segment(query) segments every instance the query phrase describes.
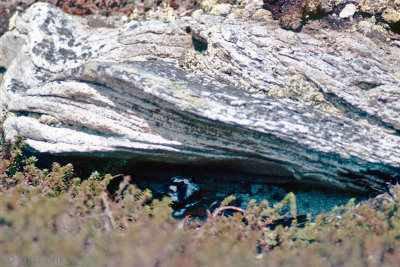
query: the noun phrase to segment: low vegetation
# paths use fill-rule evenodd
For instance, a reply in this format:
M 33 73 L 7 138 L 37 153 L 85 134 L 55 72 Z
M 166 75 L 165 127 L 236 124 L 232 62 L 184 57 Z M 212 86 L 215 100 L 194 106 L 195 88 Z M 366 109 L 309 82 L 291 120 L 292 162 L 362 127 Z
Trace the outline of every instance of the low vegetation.
M 320 215 L 313 221 L 309 218 L 303 225 L 292 219 L 287 226 L 278 223 L 286 218 L 296 218 L 296 203 L 294 194 L 290 194 L 280 203 L 270 206 L 266 200 L 259 203 L 251 201 L 246 210 L 228 206 L 233 197 L 228 198 L 204 220 L 188 217 L 179 220 L 172 217 L 171 201 L 166 197 L 155 200 L 149 190 L 141 190 L 129 182 L 129 177 L 125 176 L 113 192 L 107 188 L 115 176 L 94 172 L 84 180 L 75 176 L 72 164 L 63 166 L 55 162 L 50 170 L 36 168 L 34 156 L 29 158 L 23 153 L 24 142 L 19 138 L 16 143 L 2 148 L 0 188 L 0 266 L 12 266 L 28 264 L 46 266 L 97 266 L 289 266 L 394 266 L 400 262 L 400 185 L 392 186 L 390 191 L 372 201 L 355 205 L 353 199 L 345 206 L 335 208 L 329 213 Z

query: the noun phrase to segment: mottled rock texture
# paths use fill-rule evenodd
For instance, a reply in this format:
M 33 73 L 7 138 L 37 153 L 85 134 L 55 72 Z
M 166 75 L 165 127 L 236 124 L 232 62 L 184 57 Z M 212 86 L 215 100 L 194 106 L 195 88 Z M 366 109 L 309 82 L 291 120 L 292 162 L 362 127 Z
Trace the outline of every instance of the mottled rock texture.
M 0 65 L 7 70 L 1 85 L 1 112 L 6 140 L 12 140 L 18 135 L 23 135 L 32 151 L 60 154 L 108 155 L 162 162 L 181 163 L 219 163 L 279 182 L 294 176 L 300 182 L 360 191 L 382 188 L 389 182 L 398 178 L 400 167 L 399 105 L 400 85 L 400 49 L 357 32 L 340 32 L 324 28 L 309 28 L 300 33 L 283 30 L 273 22 L 233 19 L 218 16 L 204 15 L 183 18 L 172 22 L 164 22 L 157 20 L 133 21 L 119 28 L 91 27 L 86 19 L 71 16 L 48 4 L 37 3 L 16 19 L 16 29 L 1 36 Z

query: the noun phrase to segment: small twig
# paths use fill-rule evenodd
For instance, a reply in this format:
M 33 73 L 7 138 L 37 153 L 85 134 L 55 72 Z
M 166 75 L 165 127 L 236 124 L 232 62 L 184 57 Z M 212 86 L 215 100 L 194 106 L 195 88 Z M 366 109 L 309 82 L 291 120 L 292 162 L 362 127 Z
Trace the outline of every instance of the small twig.
M 115 229 L 116 229 L 116 224 L 114 219 L 110 208 L 109 205 L 107 198 L 107 193 L 103 192 L 101 197 L 104 204 L 105 210 L 106 215 L 108 216 L 111 222 L 112 227 Z
M 129 183 L 131 179 L 131 177 L 129 176 L 124 176 L 124 180 L 119 184 L 119 188 L 117 192 L 114 193 L 114 196 L 117 196 L 117 200 L 120 197 L 123 191 Z M 115 177 L 116 176 L 112 177 L 115 178 Z
M 120 176 L 123 176 L 123 174 L 118 174 L 113 176 L 112 175 L 111 180 L 116 178 Z
M 212 217 L 214 218 L 215 217 L 222 211 L 230 209 L 231 210 L 235 210 L 243 213 L 244 215 L 246 212 L 245 210 L 238 207 L 232 206 L 224 206 L 219 208 L 215 211 L 214 212 Z

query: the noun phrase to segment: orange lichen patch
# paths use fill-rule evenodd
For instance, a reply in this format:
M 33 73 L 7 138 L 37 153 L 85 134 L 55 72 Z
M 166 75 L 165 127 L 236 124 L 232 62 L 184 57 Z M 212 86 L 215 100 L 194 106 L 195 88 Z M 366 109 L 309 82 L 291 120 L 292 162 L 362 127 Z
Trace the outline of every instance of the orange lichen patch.
M 301 24 L 302 16 L 303 5 L 305 1 L 303 0 L 263 0 L 265 7 L 271 11 L 274 19 L 278 19 L 281 25 L 285 28 L 296 30 L 300 28 Z
M 264 0 L 264 7 L 271 11 L 274 19 L 279 19 L 281 26 L 288 29 L 297 30 L 301 27 L 303 18 L 314 15 L 321 11 L 321 0 Z
M 15 5 L 13 5 L 9 3 L 1 2 L 0 0 L 0 36 L 6 31 L 7 31 L 8 26 L 8 22 L 9 20 L 16 8 Z M 1 70 L 0 72 L 1 74 Z

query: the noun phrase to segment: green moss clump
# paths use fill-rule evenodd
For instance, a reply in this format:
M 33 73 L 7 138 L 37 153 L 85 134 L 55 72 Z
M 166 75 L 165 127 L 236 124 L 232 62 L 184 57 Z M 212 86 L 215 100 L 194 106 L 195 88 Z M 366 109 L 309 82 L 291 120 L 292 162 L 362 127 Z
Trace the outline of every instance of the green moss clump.
M 111 195 L 106 188 L 115 176 L 93 172 L 86 180 L 75 177 L 72 165 L 53 164 L 51 170 L 42 170 L 36 167 L 34 158 L 26 158 L 22 152 L 23 142 L 20 138 L 11 148 L 8 159 L 3 155 L 2 161 L 8 161 L 0 177 L 0 266 L 32 263 L 39 263 L 43 266 L 55 265 L 68 266 L 120 265 L 127 266 L 227 266 L 365 266 L 394 266 L 400 261 L 400 185 L 392 186 L 390 192 L 377 198 L 374 205 L 364 203 L 355 205 L 353 201 L 326 214 L 321 214 L 312 222 L 310 218 L 304 223 L 297 222 L 296 201 L 295 195 L 290 193 L 279 203 L 272 206 L 266 201 L 251 201 L 245 211 L 228 205 L 235 197 L 226 198 L 216 212 L 212 213 L 202 222 L 191 216 L 179 221 L 172 217 L 170 198 L 154 199 L 150 190 L 141 190 L 131 183 L 129 177 L 125 176 L 115 193 Z

